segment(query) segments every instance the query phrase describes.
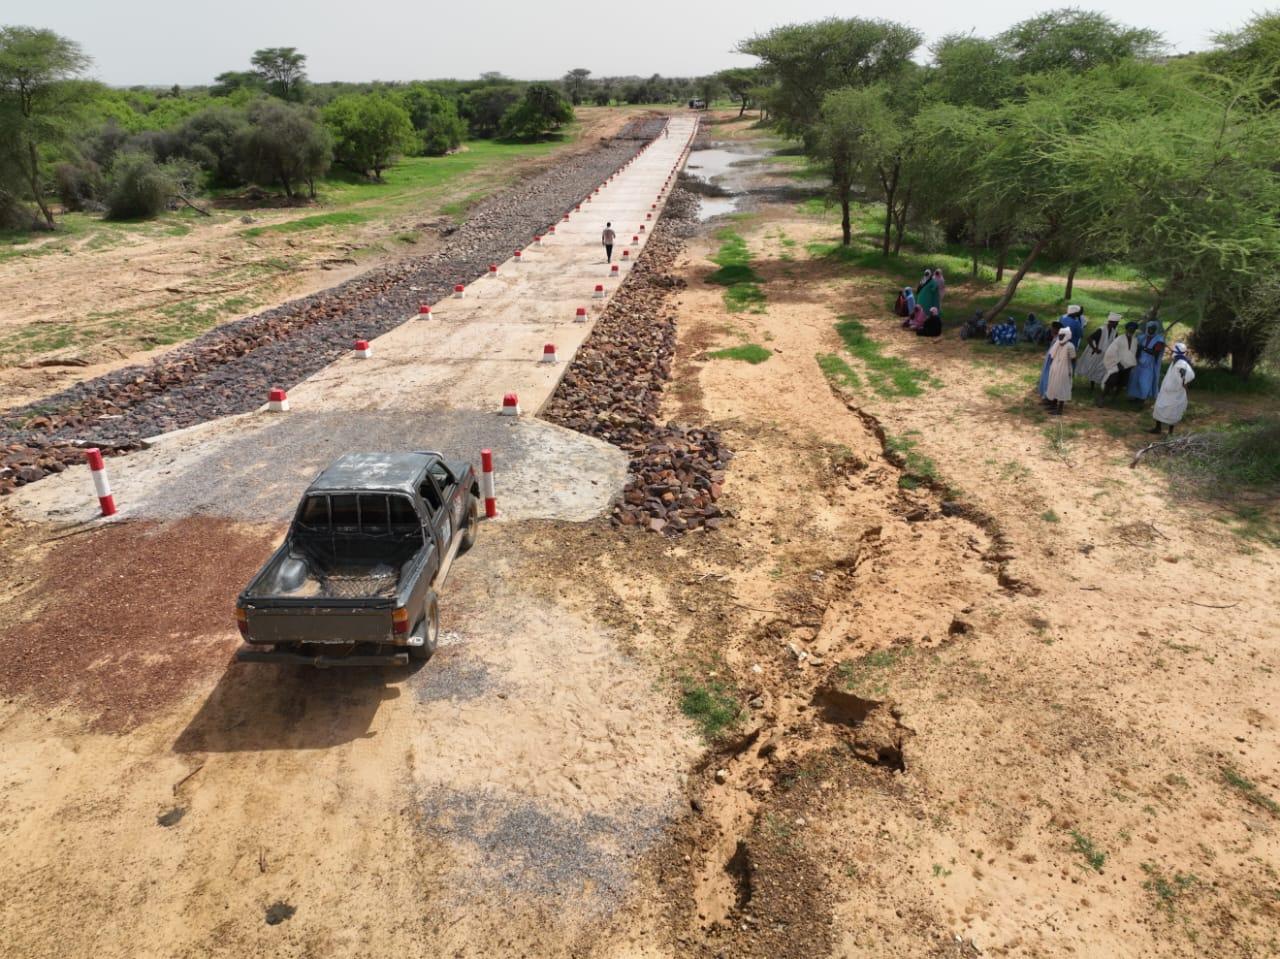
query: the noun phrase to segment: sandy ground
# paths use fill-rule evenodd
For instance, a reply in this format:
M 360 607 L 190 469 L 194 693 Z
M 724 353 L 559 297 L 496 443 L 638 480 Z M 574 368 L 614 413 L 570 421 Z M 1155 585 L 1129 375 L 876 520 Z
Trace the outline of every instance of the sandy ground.
M 22 328 L 33 343 L 0 368 L 0 407 L 16 406 L 125 365 L 158 355 L 182 341 L 151 349 L 137 347 L 137 330 L 149 326 L 172 328 L 175 319 L 163 311 L 183 303 L 185 312 L 217 308 L 219 322 L 228 322 L 329 287 L 397 257 L 428 254 L 440 245 L 440 228 L 450 223 L 434 209 L 409 210 L 399 216 L 346 227 L 290 233 L 268 232 L 247 240 L 240 212 L 218 214 L 218 222 L 200 225 L 185 236 L 118 231 L 103 242 L 82 243 L 73 253 L 11 259 L 0 264 L 0 340 Z M 439 198 L 438 207 L 496 189 L 513 180 L 539 172 L 567 154 L 560 152 L 461 177 Z M 586 107 L 580 111 L 581 137 L 565 150 L 571 153 L 591 148 L 635 117 L 634 112 Z M 68 323 L 97 330 L 90 344 L 57 349 L 39 347 L 46 331 Z M 249 211 L 255 226 L 267 226 L 323 212 L 323 208 L 307 207 Z M 413 244 L 397 237 L 415 235 Z
M 738 518 L 719 532 L 676 540 L 589 523 L 515 522 L 488 527 L 449 585 L 443 650 L 416 674 L 315 672 L 231 667 L 230 599 L 278 528 L 218 519 L 111 528 L 50 542 L 47 532 L 10 519 L 2 528 L 5 650 L 0 718 L 0 920 L 3 956 L 378 955 L 664 957 L 980 956 L 1271 956 L 1280 935 L 1277 736 L 1280 615 L 1269 593 L 1278 573 L 1275 551 L 1234 538 L 1144 470 L 1129 471 L 1127 448 L 1098 428 L 1066 441 L 1005 410 L 1026 369 L 978 363 L 956 338 L 931 343 L 899 334 L 879 281 L 806 259 L 802 245 L 831 231 L 785 204 L 762 205 L 757 219 L 737 222 L 765 278 L 766 312 L 730 315 L 707 277 L 712 241 L 693 240 L 681 269 L 680 349 L 665 412 L 678 421 L 719 427 L 736 453 L 723 502 Z M 929 371 L 937 382 L 916 399 L 832 390 L 814 356 L 841 351 L 834 319 L 852 312 L 889 351 Z M 684 689 L 722 688 L 740 715 L 721 738 L 706 744 L 676 708 Z M 884 450 L 884 434 L 910 439 L 937 464 L 937 486 L 905 484 L 901 458 Z M 745 341 L 773 351 L 757 366 L 706 354 Z M 91 642 L 76 642 L 78 622 L 95 623 Z

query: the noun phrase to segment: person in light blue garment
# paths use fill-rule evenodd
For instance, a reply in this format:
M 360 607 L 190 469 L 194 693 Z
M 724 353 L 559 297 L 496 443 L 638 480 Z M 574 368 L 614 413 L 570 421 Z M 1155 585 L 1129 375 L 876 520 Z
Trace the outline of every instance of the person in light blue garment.
M 1055 405 L 1048 398 L 1049 376 L 1054 353 L 1054 346 L 1057 342 L 1059 331 L 1064 328 L 1062 323 L 1056 320 L 1050 326 L 1050 344 L 1046 352 L 1038 387 L 1038 393 L 1046 405 Z
M 1145 333 L 1141 338 L 1137 355 L 1137 365 L 1131 373 L 1127 392 L 1130 399 L 1140 404 L 1155 397 L 1159 386 L 1159 376 L 1161 368 L 1161 357 L 1165 348 L 1165 340 L 1162 324 L 1156 320 L 1149 320 L 1146 324 Z
M 1069 330 L 1073 346 L 1078 352 L 1084 331 L 1083 311 L 1079 305 L 1069 305 L 1066 313 L 1060 320 L 1061 325 Z

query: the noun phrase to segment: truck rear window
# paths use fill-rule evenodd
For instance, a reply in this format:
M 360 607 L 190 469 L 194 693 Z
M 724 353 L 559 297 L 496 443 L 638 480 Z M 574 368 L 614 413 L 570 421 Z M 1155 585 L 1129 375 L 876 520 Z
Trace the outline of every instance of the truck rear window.
M 300 508 L 297 522 L 308 528 L 330 531 L 357 532 L 372 535 L 420 531 L 419 519 L 410 499 L 405 495 L 368 493 L 370 494 L 319 494 L 307 497 Z

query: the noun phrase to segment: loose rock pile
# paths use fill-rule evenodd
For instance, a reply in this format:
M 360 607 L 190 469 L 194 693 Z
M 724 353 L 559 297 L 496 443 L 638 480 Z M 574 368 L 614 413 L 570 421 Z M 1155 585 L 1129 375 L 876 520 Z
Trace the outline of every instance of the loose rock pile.
M 0 495 L 82 460 L 84 445 L 96 445 L 113 454 L 137 449 L 145 437 L 258 408 L 271 386 L 290 387 L 347 352 L 355 339 L 376 337 L 405 321 L 423 303 L 443 299 L 457 283 L 469 283 L 547 227 L 638 152 L 643 143 L 661 133 L 662 119 L 637 121 L 597 149 L 558 163 L 550 170 L 489 199 L 470 213 L 467 221 L 451 233 L 442 249 L 432 255 L 407 259 L 375 269 L 338 286 L 218 328 L 152 362 L 127 368 L 76 385 L 45 399 L 5 413 L 0 418 Z
M 630 473 L 621 500 L 615 505 L 612 521 L 618 527 L 641 527 L 671 536 L 697 528 L 716 529 L 726 515 L 717 504 L 731 455 L 716 431 L 657 423 L 662 391 L 669 376 L 676 343 L 676 314 L 668 298 L 685 284 L 669 272 L 683 247 L 683 239 L 694 231 L 698 198 L 683 189 L 674 190 L 663 215 L 627 279 L 576 356 L 542 415 L 552 421 L 611 443 L 631 452 Z

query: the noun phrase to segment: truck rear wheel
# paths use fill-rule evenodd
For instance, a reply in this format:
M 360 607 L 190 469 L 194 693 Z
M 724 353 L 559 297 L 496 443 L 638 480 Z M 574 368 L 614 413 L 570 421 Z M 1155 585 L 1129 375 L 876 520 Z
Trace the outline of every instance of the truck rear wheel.
M 427 596 L 425 606 L 425 616 L 414 633 L 421 631 L 423 638 L 423 644 L 419 646 L 409 646 L 408 650 L 411 661 L 427 661 L 437 649 L 439 641 L 439 611 L 438 602 L 435 592 L 431 591 Z
M 479 525 L 479 503 L 477 497 L 473 494 L 469 496 L 466 524 L 459 548 L 459 554 L 467 552 L 474 544 L 477 537 Z

